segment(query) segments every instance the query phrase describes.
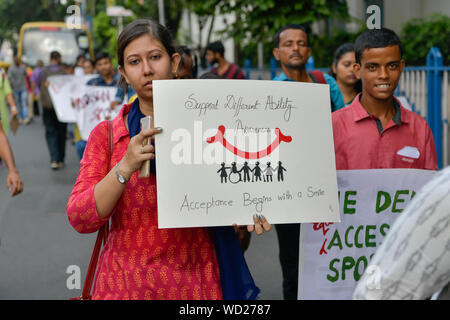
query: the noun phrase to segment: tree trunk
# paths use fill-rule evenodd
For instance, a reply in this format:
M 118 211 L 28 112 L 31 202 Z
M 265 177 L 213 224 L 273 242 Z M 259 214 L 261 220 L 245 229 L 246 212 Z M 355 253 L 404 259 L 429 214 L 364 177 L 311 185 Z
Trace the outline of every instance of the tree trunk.
M 203 18 L 204 17 L 198 16 L 197 15 L 197 20 L 199 28 L 198 41 L 198 50 L 200 57 L 200 64 L 202 68 L 206 68 L 205 52 L 203 52 L 202 39 L 202 32 L 204 27 Z
M 173 7 L 171 11 L 170 4 L 166 4 L 168 3 L 166 0 L 165 5 L 165 15 L 166 25 L 170 31 L 172 35 L 173 39 L 176 39 L 177 34 L 182 15 L 183 11 L 183 10 L 182 6 L 180 6 L 176 9 L 176 13 L 172 18 L 171 13 L 173 11 Z

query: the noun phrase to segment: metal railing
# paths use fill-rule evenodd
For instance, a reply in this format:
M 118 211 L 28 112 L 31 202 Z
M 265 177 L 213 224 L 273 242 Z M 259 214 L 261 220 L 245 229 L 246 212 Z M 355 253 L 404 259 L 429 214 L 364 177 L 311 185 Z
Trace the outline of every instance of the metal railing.
M 450 107 L 450 102 L 448 97 L 450 66 L 443 66 L 443 61 L 441 52 L 437 47 L 433 47 L 429 52 L 427 56 L 427 65 L 418 67 L 405 67 L 394 95 L 401 97 L 402 96 L 406 98 L 412 110 L 421 116 L 426 119 L 433 133 L 437 152 L 439 169 L 449 165 L 450 161 L 450 153 L 449 126 L 448 115 Z M 251 68 L 250 61 L 247 60 L 244 67 L 244 71 L 248 79 L 261 80 L 270 80 L 281 72 L 281 68 L 278 68 L 277 63 L 274 58 L 270 58 L 270 69 L 261 69 Z M 314 60 L 308 60 L 307 69 L 314 69 Z M 330 68 L 318 69 L 324 72 L 329 72 Z

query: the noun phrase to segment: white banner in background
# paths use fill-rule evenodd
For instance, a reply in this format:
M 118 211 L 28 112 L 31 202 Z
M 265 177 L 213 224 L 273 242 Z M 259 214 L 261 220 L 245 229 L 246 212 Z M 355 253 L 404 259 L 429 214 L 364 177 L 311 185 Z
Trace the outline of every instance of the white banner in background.
M 87 81 L 98 76 L 99 75 L 85 75 L 81 76 L 69 75 L 54 75 L 48 77 L 49 85 L 48 90 L 51 98 L 59 121 L 63 122 L 72 123 L 76 122 L 75 110 L 72 105 L 73 97 L 81 96 L 84 94 Z
M 341 217 L 341 223 L 322 223 L 302 224 L 300 234 L 299 257 L 299 276 L 298 299 L 329 300 L 345 300 L 352 299 L 352 295 L 358 281 L 362 275 L 372 256 L 380 245 L 394 221 L 424 184 L 428 182 L 434 175 L 435 171 L 410 169 L 385 169 L 381 170 L 338 170 L 338 182 Z
M 105 120 L 113 119 L 119 114 L 121 107 L 119 106 L 112 110 L 110 108 L 110 104 L 114 98 L 117 90 L 115 87 L 97 86 L 86 86 L 86 90 L 83 95 L 75 98 L 73 102 L 75 110 L 76 121 L 80 131 L 83 140 L 87 140 L 91 131 L 92 131 L 97 124 Z
M 208 226 L 243 225 L 253 223 L 253 217 L 255 213 L 264 215 L 271 223 L 287 223 L 321 221 L 339 221 L 336 174 L 332 134 L 329 89 L 327 85 L 292 82 L 252 80 L 155 80 L 153 86 L 155 127 L 163 127 L 162 133 L 155 136 L 158 209 L 158 227 L 163 228 Z

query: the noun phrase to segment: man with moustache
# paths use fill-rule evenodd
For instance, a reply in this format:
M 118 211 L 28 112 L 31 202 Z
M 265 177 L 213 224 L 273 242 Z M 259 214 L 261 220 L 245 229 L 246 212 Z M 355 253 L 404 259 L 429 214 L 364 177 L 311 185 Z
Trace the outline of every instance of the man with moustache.
M 295 24 L 289 24 L 279 29 L 275 36 L 275 47 L 273 50 L 273 54 L 276 60 L 280 62 L 283 72 L 272 80 L 281 81 L 293 81 L 328 84 L 330 88 L 331 111 L 339 110 L 345 106 L 343 98 L 336 81 L 330 76 L 317 71 L 311 72 L 306 72 L 306 63 L 312 53 L 311 49 L 308 45 L 308 34 L 303 26 Z M 285 300 L 297 300 L 299 245 L 300 224 L 281 224 L 275 225 L 277 233 L 279 245 L 279 256 L 283 277 L 283 295 Z

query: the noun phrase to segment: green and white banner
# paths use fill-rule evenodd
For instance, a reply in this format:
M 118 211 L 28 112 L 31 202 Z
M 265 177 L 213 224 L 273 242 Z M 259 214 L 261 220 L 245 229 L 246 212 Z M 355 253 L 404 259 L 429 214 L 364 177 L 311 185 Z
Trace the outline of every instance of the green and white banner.
M 341 223 L 313 223 L 301 225 L 299 253 L 299 299 L 337 299 L 342 300 L 351 299 L 356 284 L 362 275 L 373 255 L 382 242 L 394 221 L 402 212 L 421 187 L 433 177 L 434 171 L 410 169 L 385 169 L 381 170 L 347 170 L 337 171 L 341 219 Z

